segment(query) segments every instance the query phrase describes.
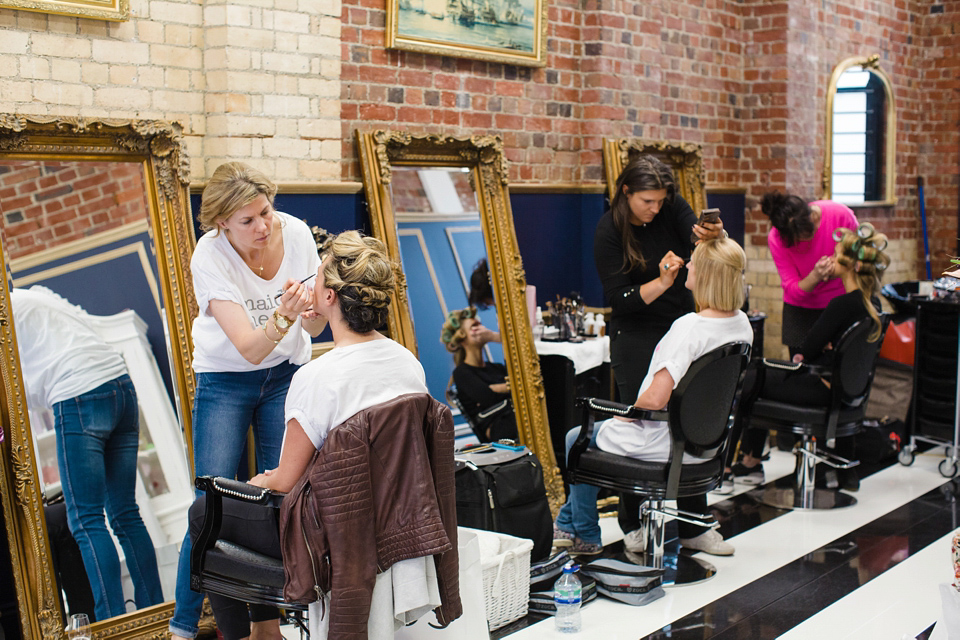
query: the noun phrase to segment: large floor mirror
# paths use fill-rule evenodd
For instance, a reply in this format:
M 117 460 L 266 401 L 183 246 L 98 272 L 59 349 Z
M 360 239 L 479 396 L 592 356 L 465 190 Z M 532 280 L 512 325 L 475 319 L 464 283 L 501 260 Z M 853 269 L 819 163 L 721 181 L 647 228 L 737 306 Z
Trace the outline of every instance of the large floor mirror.
M 501 358 L 506 366 L 520 439 L 536 453 L 544 466 L 548 493 L 554 505 L 563 504 L 563 488 L 556 466 L 547 420 L 542 380 L 532 335 L 525 292 L 525 277 L 516 240 L 507 187 L 506 163 L 500 139 L 491 135 L 466 139 L 433 134 L 420 135 L 397 131 L 379 130 L 357 133 L 357 147 L 373 232 L 386 242 L 392 257 L 402 264 L 404 272 L 391 320 L 390 333 L 418 354 L 425 367 L 430 392 L 442 402 L 455 364 L 441 342 L 441 329 L 449 312 L 466 307 L 471 277 L 483 259 L 487 262 L 493 293 L 492 306 L 479 314 L 485 326 L 499 330 L 502 348 L 492 348 L 487 357 L 495 361 Z
M 179 125 L 152 121 L 104 121 L 0 114 L 0 244 L 7 275 L 0 290 L 0 323 L 3 425 L 6 437 L 0 445 L 0 486 L 24 638 L 63 638 L 65 614 L 94 612 L 82 610 L 84 569 L 66 561 L 61 534 L 65 526 L 58 501 L 60 482 L 52 414 L 26 385 L 16 337 L 19 331 L 25 343 L 30 327 L 14 325 L 23 290 L 57 300 L 87 320 L 102 338 L 122 354 L 139 399 L 140 425 L 135 499 L 158 561 L 164 600 L 172 600 L 178 544 L 186 527 L 186 510 L 193 498 L 188 448 L 193 385 L 189 323 L 194 302 L 187 267 L 195 240 L 188 216 L 188 166 Z M 137 609 L 123 547 L 117 543 L 127 612 L 105 620 L 97 620 L 92 629 L 95 637 L 162 637 L 172 610 L 172 602 Z

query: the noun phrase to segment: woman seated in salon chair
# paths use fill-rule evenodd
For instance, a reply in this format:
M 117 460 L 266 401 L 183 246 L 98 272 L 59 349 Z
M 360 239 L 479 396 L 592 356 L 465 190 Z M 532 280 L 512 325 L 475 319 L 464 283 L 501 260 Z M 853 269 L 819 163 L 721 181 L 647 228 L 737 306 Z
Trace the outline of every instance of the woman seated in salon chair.
M 336 236 L 324 247 L 313 293 L 313 307 L 306 313 L 327 321 L 333 334 L 334 349 L 305 365 L 294 375 L 285 404 L 286 429 L 278 468 L 253 477 L 249 483 L 281 492 L 289 492 L 308 469 L 311 459 L 327 440 L 330 432 L 356 414 L 404 395 L 428 393 L 422 366 L 408 349 L 375 331 L 387 320 L 389 297 L 394 288 L 393 265 L 386 256 L 384 246 L 379 240 L 351 231 Z M 241 501 L 225 501 L 220 537 L 259 553 L 280 558 L 281 546 L 276 520 L 272 517 L 263 518 L 263 510 Z M 209 594 L 217 625 L 225 640 L 234 640 L 251 637 L 246 604 L 220 595 Z M 433 608 L 440 605 L 436 600 L 438 576 L 421 571 L 428 600 L 415 605 L 416 610 Z M 200 497 L 191 508 L 191 537 L 199 534 L 204 515 L 205 497 Z M 404 564 L 421 558 L 395 562 L 390 568 L 394 570 Z M 392 606 L 388 618 L 393 619 Z
M 455 366 L 453 378 L 459 403 L 467 414 L 476 436 L 482 443 L 505 439 L 517 440 L 518 434 L 508 381 L 506 367 L 500 363 L 490 363 L 485 361 L 483 349 L 488 342 L 499 342 L 499 334 L 484 326 L 477 315 L 477 309 L 471 306 L 461 310 L 450 312 L 443 326 L 441 339 L 447 350 L 453 354 Z

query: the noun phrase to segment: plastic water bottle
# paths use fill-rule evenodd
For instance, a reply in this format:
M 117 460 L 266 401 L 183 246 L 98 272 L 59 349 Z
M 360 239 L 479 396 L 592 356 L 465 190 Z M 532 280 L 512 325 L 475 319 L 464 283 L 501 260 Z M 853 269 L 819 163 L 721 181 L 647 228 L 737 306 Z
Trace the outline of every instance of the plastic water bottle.
M 564 567 L 563 574 L 555 584 L 554 595 L 556 610 L 555 621 L 556 629 L 563 633 L 578 633 L 581 629 L 581 607 L 582 589 L 580 580 L 574 573 L 579 568 L 571 563 Z

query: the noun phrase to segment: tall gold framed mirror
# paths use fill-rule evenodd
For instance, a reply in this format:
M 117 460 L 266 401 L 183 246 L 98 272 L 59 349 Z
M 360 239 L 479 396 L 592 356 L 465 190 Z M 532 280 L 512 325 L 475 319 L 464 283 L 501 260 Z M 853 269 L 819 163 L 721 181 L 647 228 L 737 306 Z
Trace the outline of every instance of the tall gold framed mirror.
M 493 292 L 493 305 L 512 397 L 520 440 L 538 456 L 545 470 L 545 482 L 552 505 L 559 507 L 565 497 L 556 464 L 547 419 L 542 378 L 529 320 L 525 291 L 526 280 L 516 238 L 508 193 L 506 163 L 499 136 L 478 136 L 466 139 L 434 134 L 414 134 L 383 129 L 356 133 L 362 176 L 373 232 L 386 243 L 392 258 L 403 265 L 404 274 L 391 319 L 390 334 L 416 352 L 426 366 L 431 393 L 441 400 L 454 364 L 440 343 L 441 329 L 448 312 L 465 306 L 470 277 L 479 260 L 486 259 Z M 435 226 L 436 242 L 431 242 L 429 225 Z M 448 255 L 449 261 L 444 263 L 440 253 Z M 408 193 L 412 184 L 417 194 Z
M 895 187 L 896 171 L 896 109 L 891 80 L 879 64 L 879 55 L 875 54 L 868 57 L 850 57 L 840 62 L 833 70 L 826 93 L 825 147 L 823 177 L 823 199 L 836 201 L 855 206 L 896 205 Z
M 641 155 L 653 155 L 672 168 L 678 192 L 690 205 L 694 212 L 698 212 L 706 208 L 706 197 L 705 180 L 702 159 L 702 146 L 694 143 L 673 143 L 665 141 L 634 138 L 607 139 L 603 140 L 603 158 L 608 198 L 613 199 L 617 180 L 624 167 L 633 159 Z
M 163 556 L 173 554 L 173 573 L 175 578 L 176 542 L 182 538 L 192 494 L 184 432 L 189 440 L 193 385 L 189 323 L 195 305 L 188 266 L 195 239 L 188 212 L 189 171 L 180 125 L 156 121 L 127 121 L 0 114 L 0 247 L 7 275 L 0 289 L 0 374 L 3 382 L 0 403 L 6 437 L 0 445 L 0 491 L 24 638 L 62 638 L 65 615 L 75 608 L 57 585 L 78 577 L 55 569 L 47 527 L 58 484 L 56 456 L 51 459 L 49 408 L 36 406 L 26 385 L 19 354 L 11 290 L 41 287 L 71 304 L 77 314 L 88 314 L 100 334 L 124 356 L 140 404 L 140 444 L 137 454 L 137 505 L 153 541 L 154 551 L 164 577 Z M 165 637 L 172 601 L 136 609 L 132 604 L 120 615 L 94 622 L 93 637 Z M 162 594 L 172 600 L 172 583 L 168 574 Z

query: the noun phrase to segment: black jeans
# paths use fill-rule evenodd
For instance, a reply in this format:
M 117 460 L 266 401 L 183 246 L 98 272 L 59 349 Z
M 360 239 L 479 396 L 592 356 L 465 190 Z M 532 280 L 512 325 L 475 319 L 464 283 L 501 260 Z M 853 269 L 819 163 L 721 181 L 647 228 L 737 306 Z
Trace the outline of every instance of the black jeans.
M 232 499 L 223 498 L 223 515 L 219 538 L 271 557 L 281 559 L 281 550 L 277 517 L 277 509 Z M 278 609 L 269 606 L 249 604 L 227 597 L 210 593 L 208 597 L 214 613 L 218 629 L 226 640 L 236 640 L 250 636 L 250 621 L 256 622 L 279 619 Z M 206 496 L 202 495 L 196 499 L 189 512 L 190 535 L 194 543 L 203 525 Z

